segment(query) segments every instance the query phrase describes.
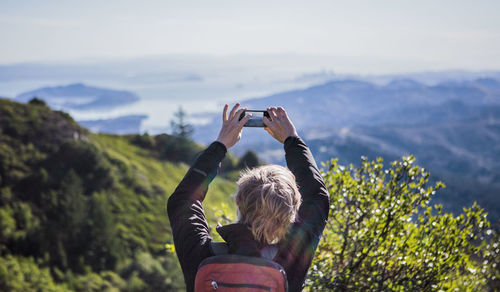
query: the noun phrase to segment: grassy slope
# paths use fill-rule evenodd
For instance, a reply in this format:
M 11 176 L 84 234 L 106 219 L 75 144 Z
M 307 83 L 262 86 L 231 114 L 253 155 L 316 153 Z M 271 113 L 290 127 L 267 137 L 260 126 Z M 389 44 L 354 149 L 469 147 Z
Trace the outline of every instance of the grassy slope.
M 185 163 L 180 163 L 176 164 L 169 162 L 162 161 L 152 158 L 149 151 L 131 144 L 127 139 L 119 135 L 97 134 L 91 134 L 89 138 L 100 150 L 107 154 L 109 158 L 122 161 L 127 165 L 127 168 L 132 170 L 132 175 L 136 178 L 148 189 L 158 187 L 164 190 L 167 195 L 150 207 L 152 216 L 164 218 L 164 225 L 156 227 L 162 229 L 162 233 L 166 235 L 158 244 L 162 242 L 171 242 L 171 235 L 166 214 L 166 201 L 169 195 L 172 193 L 187 171 L 188 167 Z M 211 226 L 215 226 L 221 211 L 230 218 L 235 218 L 235 208 L 230 207 L 235 205 L 232 196 L 236 191 L 236 184 L 225 179 L 217 177 L 210 186 L 204 205 L 209 222 Z

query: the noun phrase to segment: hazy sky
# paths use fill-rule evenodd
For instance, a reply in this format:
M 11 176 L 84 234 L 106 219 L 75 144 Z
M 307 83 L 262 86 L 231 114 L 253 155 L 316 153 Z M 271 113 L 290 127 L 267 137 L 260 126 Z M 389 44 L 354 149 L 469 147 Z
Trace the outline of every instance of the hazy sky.
M 500 69 L 500 0 L 450 1 L 409 1 L 405 0 L 385 1 L 283 1 L 261 0 L 243 1 L 233 0 L 223 1 L 215 0 L 193 1 L 189 0 L 169 1 L 53 1 L 49 0 L 39 1 L 0 0 L 0 64 L 34 61 L 72 61 L 91 58 L 125 58 L 171 54 L 199 54 L 222 55 L 249 54 L 293 54 L 315 56 L 321 55 L 377 62 L 378 66 L 393 66 L 395 70 L 448 69 L 462 69 L 473 70 Z

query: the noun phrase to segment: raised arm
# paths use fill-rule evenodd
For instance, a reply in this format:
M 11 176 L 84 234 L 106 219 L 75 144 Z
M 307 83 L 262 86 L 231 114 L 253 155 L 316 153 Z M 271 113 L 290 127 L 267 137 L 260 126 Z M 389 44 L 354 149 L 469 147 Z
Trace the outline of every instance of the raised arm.
M 306 224 L 305 228 L 319 236 L 324 228 L 328 214 L 329 196 L 322 178 L 312 154 L 302 139 L 299 137 L 293 124 L 290 120 L 285 110 L 281 107 L 272 107 L 268 109 L 270 119 L 264 117 L 265 128 L 274 138 L 284 144 L 286 162 L 288 167 L 295 176 L 302 198 L 302 203 L 298 213 L 298 219 L 301 224 Z
M 279 250 L 275 260 L 286 269 L 290 291 L 301 291 L 304 280 L 311 263 L 321 235 L 325 227 L 329 209 L 329 196 L 321 175 L 310 151 L 302 139 L 298 137 L 296 130 L 282 107 L 268 109 L 271 119 L 265 119 L 266 129 L 273 137 L 284 144 L 285 154 L 287 165 L 294 175 L 302 198 L 302 203 L 299 209 L 296 222 L 292 225 Z
M 321 174 L 317 167 L 316 163 L 310 151 L 302 139 L 294 136 L 290 136 L 286 140 L 284 144 L 287 166 L 295 176 L 302 198 L 302 203 L 298 213 L 298 222 L 310 232 L 317 236 L 321 235 L 326 223 L 329 207 L 329 196 Z
M 242 126 L 251 117 L 247 117 L 238 122 L 238 118 L 244 109 L 237 111 L 238 103 L 226 117 L 228 106 L 225 105 L 223 113 L 223 124 L 217 140 L 201 153 L 168 200 L 167 206 L 167 210 L 171 226 L 176 251 L 185 279 L 187 291 L 194 291 L 194 280 L 198 266 L 202 260 L 211 255 L 209 246 L 211 239 L 208 224 L 202 207 L 202 203 L 208 190 L 208 186 L 216 175 L 220 164 L 226 153 L 227 149 L 234 145 L 240 139 Z
M 185 277 L 186 287 L 189 287 L 194 282 L 195 272 L 201 260 L 209 256 L 209 248 L 210 240 L 209 227 L 202 206 L 202 202 L 208 189 L 208 185 L 216 175 L 219 164 L 225 156 L 226 150 L 225 146 L 218 142 L 214 142 L 199 156 L 168 200 L 167 209 L 173 236 L 176 252 Z

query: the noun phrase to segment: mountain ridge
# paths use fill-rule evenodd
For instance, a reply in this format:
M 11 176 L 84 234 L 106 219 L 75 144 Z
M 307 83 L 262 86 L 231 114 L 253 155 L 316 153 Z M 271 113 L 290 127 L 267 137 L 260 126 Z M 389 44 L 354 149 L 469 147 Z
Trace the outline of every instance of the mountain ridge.
M 242 105 L 252 109 L 278 105 L 284 107 L 296 126 L 299 134 L 305 138 L 318 161 L 324 161 L 336 157 L 344 164 L 358 164 L 362 155 L 373 159 L 380 156 L 387 160 L 395 160 L 406 154 L 414 154 L 419 165 L 428 169 L 433 175 L 434 180 L 442 180 L 449 185 L 436 196 L 447 210 L 457 212 L 476 201 L 486 208 L 494 220 L 500 219 L 500 185 L 500 147 L 500 82 L 492 77 L 463 81 L 449 81 L 428 85 L 408 79 L 396 79 L 383 85 L 379 85 L 357 80 L 332 81 L 316 86 L 243 101 Z M 259 156 L 268 162 L 284 164 L 283 151 L 262 129 L 244 129 L 244 137 L 233 151 L 238 154 L 251 149 L 259 151 Z M 206 143 L 215 136 L 220 123 L 218 114 L 210 124 L 198 128 L 196 139 Z

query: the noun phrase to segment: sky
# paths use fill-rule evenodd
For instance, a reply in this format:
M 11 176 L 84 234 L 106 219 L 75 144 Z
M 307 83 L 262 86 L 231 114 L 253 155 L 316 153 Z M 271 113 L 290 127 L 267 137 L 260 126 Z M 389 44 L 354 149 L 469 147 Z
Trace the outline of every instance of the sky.
M 430 1 L 426 0 L 333 1 L 257 0 L 249 1 L 227 0 L 196 1 L 192 0 L 172 1 L 107 1 L 1 0 L 0 5 L 0 65 L 27 62 L 69 62 L 100 59 L 123 59 L 176 54 L 233 55 L 285 54 L 354 60 L 386 71 L 445 70 L 500 70 L 500 0 L 453 1 L 441 0 Z M 363 65 L 358 65 L 355 70 L 363 71 Z

